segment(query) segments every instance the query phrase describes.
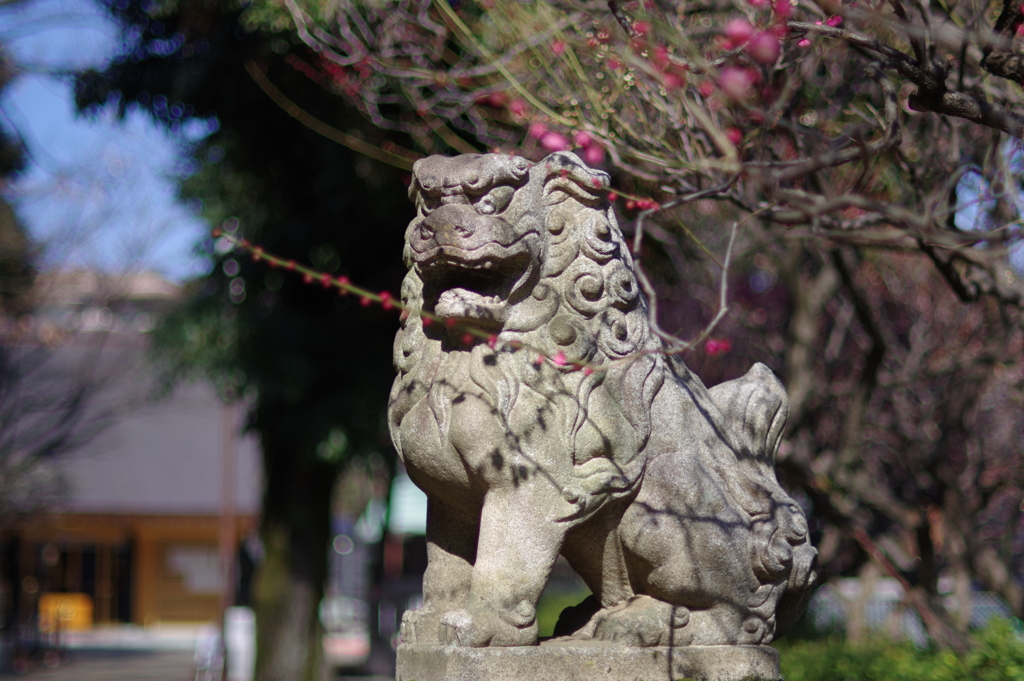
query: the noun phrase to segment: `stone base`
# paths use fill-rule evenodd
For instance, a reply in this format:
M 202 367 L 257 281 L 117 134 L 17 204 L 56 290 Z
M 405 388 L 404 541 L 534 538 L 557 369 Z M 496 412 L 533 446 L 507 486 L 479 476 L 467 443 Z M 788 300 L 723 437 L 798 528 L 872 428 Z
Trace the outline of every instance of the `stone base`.
M 421 644 L 402 644 L 398 649 L 396 681 L 676 681 L 682 679 L 701 681 L 746 681 L 750 679 L 776 681 L 779 677 L 779 657 L 776 650 L 768 646 L 629 647 L 598 641 L 561 638 L 542 642 L 540 646 L 474 648 Z

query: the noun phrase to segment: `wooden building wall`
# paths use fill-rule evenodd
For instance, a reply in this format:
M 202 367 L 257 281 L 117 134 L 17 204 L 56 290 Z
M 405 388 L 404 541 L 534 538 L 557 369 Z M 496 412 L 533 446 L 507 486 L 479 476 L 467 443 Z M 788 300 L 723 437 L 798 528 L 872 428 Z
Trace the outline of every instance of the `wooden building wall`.
M 97 624 L 129 622 L 147 626 L 162 623 L 196 623 L 219 619 L 222 604 L 223 580 L 220 558 L 221 517 L 215 516 L 79 514 L 41 514 L 9 538 L 5 570 L 6 610 L 19 622 L 28 622 L 37 612 L 39 594 L 47 592 L 87 593 L 93 601 L 94 620 Z M 235 517 L 231 556 L 257 522 L 253 516 Z

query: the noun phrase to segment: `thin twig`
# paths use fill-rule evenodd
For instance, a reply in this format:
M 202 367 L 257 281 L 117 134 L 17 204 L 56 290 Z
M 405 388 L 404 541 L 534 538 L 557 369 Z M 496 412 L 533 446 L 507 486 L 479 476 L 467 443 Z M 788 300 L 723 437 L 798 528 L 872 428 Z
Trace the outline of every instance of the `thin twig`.
M 274 86 L 252 59 L 245 61 L 246 70 L 261 89 L 285 112 L 308 128 L 321 135 L 366 156 L 404 170 L 412 170 L 412 163 L 408 158 L 389 152 L 343 132 L 317 119 L 289 99 Z

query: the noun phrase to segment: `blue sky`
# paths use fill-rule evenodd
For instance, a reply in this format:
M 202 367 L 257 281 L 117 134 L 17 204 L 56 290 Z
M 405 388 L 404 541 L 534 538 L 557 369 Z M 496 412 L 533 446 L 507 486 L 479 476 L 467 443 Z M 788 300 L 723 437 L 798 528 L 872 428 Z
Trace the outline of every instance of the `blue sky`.
M 156 270 L 177 281 L 204 273 L 207 264 L 191 252 L 208 228 L 192 209 L 175 198 L 176 182 L 183 171 L 187 144 L 204 134 L 200 123 L 175 136 L 139 111 L 130 112 L 123 122 L 105 114 L 93 120 L 75 116 L 70 71 L 90 67 L 102 67 L 117 48 L 117 31 L 99 7 L 88 0 L 25 0 L 0 9 L 0 44 L 13 59 L 20 74 L 0 96 L 0 125 L 15 131 L 28 149 L 29 167 L 4 190 L 30 232 L 43 246 L 42 265 L 63 267 L 90 266 L 109 271 Z

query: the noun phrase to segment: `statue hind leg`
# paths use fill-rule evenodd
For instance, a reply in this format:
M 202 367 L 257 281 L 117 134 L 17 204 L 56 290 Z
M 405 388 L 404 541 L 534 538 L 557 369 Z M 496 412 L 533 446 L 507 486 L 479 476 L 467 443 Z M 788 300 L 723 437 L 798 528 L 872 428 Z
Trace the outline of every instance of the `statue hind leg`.
M 659 454 L 649 463 L 640 494 L 624 515 L 620 533 L 639 597 L 616 609 L 597 614 L 594 636 L 608 638 L 601 630 L 626 631 L 654 618 L 662 622 L 662 635 L 647 638 L 664 641 L 671 635 L 676 642 L 699 645 L 758 644 L 770 642 L 775 635 L 780 615 L 788 621 L 812 583 L 815 551 L 809 544 L 805 517 L 797 504 L 784 492 L 775 479 L 774 460 L 789 408 L 783 387 L 765 366 L 757 365 L 745 376 L 707 391 L 714 404 L 697 405 L 682 412 L 685 447 Z M 621 618 L 626 624 L 610 624 Z
M 646 635 L 646 639 L 660 641 L 646 645 L 666 645 L 670 640 L 677 645 L 710 645 L 763 644 L 770 626 L 756 610 L 770 597 L 756 576 L 750 557 L 749 545 L 753 528 L 749 516 L 735 503 L 720 476 L 699 457 L 665 455 L 650 463 L 640 494 L 624 515 L 620 533 L 639 597 L 628 604 L 603 616 L 606 621 L 595 626 L 595 637 L 616 639 L 616 632 L 650 628 L 650 621 L 661 621 L 661 636 Z

